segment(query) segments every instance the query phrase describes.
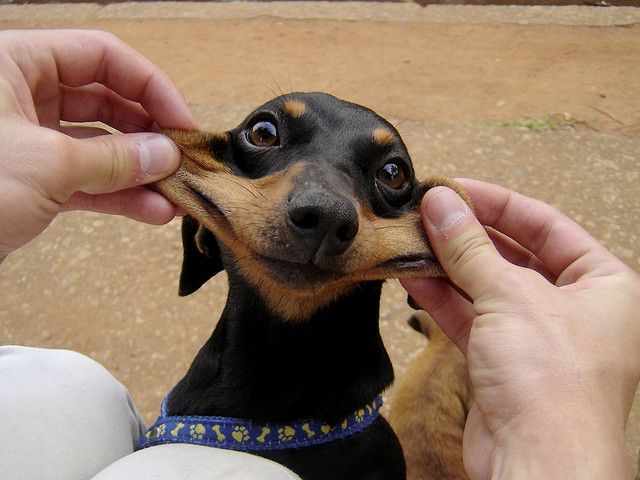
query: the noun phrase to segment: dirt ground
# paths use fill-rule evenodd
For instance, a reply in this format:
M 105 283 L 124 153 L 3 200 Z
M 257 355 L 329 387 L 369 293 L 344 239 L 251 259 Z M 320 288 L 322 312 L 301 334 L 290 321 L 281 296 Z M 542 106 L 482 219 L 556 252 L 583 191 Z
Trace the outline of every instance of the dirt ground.
M 469 176 L 501 184 L 549 202 L 579 222 L 636 271 L 640 271 L 640 186 L 640 9 L 572 7 L 474 7 L 344 3 L 273 3 L 259 4 L 152 4 L 0 6 L 0 29 L 43 27 L 99 28 L 113 32 L 146 55 L 174 79 L 204 129 L 231 129 L 244 115 L 279 92 L 320 90 L 369 106 L 399 125 L 421 178 L 430 175 Z M 210 334 L 223 306 L 226 288 L 223 274 L 192 296 L 181 300 L 176 296 L 180 252 L 178 223 L 153 228 L 124 219 L 79 212 L 61 215 L 44 234 L 0 265 L 0 287 L 4 301 L 0 314 L 0 344 L 12 343 L 79 350 L 102 363 L 128 387 L 147 421 L 154 419 L 162 396 L 183 375 L 195 353 Z M 399 377 L 423 343 L 404 323 L 410 312 L 399 284 L 389 281 L 382 302 L 381 329 Z M 637 456 L 640 434 L 638 400 L 628 424 L 629 452 Z

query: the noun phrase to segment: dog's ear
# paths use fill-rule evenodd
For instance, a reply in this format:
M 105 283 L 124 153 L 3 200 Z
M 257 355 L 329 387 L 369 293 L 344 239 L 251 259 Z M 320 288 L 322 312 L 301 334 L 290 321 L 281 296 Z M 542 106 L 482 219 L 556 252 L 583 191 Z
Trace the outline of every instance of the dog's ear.
M 186 296 L 196 291 L 207 281 L 224 269 L 218 243 L 212 232 L 200 225 L 198 221 L 190 216 L 184 216 L 182 224 L 183 259 L 179 285 L 179 296 Z

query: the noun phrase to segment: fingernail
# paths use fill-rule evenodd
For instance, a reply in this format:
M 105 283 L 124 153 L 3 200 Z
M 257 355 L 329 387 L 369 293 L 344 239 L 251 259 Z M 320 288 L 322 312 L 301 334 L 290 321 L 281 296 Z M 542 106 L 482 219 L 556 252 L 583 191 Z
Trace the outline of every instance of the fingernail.
M 450 189 L 445 187 L 436 187 L 431 194 L 427 193 L 426 204 L 424 211 L 428 221 L 437 230 L 443 230 L 451 227 L 457 223 L 465 217 L 469 211 L 468 206 L 457 193 Z
M 156 176 L 167 175 L 171 173 L 176 169 L 179 159 L 180 154 L 178 149 L 170 139 L 163 135 L 148 135 L 142 136 L 138 142 L 138 152 L 141 170 L 148 176 Z

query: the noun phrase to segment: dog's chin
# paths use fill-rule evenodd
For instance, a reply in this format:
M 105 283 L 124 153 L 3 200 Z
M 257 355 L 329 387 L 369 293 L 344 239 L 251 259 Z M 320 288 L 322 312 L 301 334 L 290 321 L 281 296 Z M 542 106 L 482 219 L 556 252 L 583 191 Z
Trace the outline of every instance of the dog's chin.
M 288 289 L 294 292 L 298 291 L 302 294 L 308 294 L 314 291 L 320 290 L 326 285 L 344 282 L 349 277 L 345 273 L 333 271 L 321 268 L 312 263 L 299 263 L 258 255 L 257 259 L 263 268 L 270 281 Z
M 346 281 L 341 274 L 321 269 L 313 265 L 297 263 L 254 255 L 250 262 L 239 263 L 240 272 L 245 279 L 257 289 L 256 293 L 264 301 L 271 312 L 281 319 L 288 322 L 299 322 L 310 318 L 339 299 L 349 294 L 356 283 Z

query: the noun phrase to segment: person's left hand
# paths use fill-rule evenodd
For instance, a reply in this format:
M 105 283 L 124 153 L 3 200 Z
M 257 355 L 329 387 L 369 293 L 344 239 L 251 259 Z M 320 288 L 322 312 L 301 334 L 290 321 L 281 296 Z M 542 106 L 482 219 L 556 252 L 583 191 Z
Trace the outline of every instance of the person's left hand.
M 180 154 L 174 143 L 158 132 L 162 128 L 195 129 L 195 123 L 183 98 L 169 78 L 140 54 L 109 33 L 96 31 L 59 30 L 55 31 L 0 31 L 0 259 L 41 233 L 59 212 L 72 209 L 82 209 L 124 215 L 137 220 L 154 224 L 164 224 L 175 216 L 176 208 L 161 195 L 143 186 L 173 173 L 178 167 Z M 111 134 L 100 128 L 65 126 L 64 122 L 100 122 L 122 133 Z

